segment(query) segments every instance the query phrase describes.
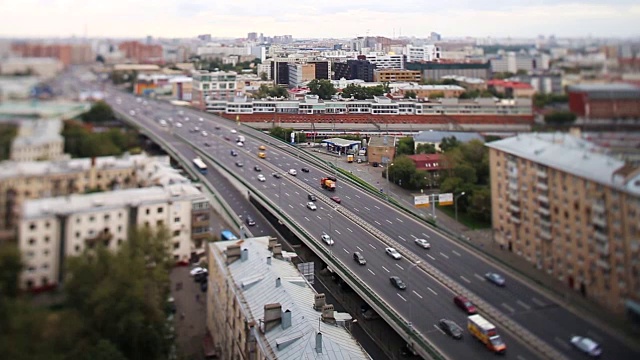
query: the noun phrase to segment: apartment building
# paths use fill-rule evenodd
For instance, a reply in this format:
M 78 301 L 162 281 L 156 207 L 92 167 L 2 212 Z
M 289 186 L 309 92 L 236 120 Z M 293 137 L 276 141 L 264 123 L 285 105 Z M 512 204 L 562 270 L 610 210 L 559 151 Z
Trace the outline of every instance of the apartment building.
M 126 188 L 181 181 L 181 175 L 177 174 L 170 166 L 168 157 L 151 157 L 144 154 L 132 156 L 74 159 L 55 161 L 21 162 L 7 161 L 0 163 L 0 241 L 13 239 L 20 215 L 20 209 L 24 201 L 31 199 L 62 196 L 90 191 L 105 191 L 120 188 Z
M 503 248 L 518 255 L 539 269 L 565 283 L 571 289 L 615 312 L 623 312 L 625 301 L 640 301 L 640 170 L 606 154 L 597 146 L 569 134 L 522 134 L 517 136 L 489 143 L 494 241 Z
M 420 71 L 412 70 L 388 69 L 380 69 L 374 71 L 373 76 L 373 82 L 401 82 L 418 83 L 422 80 L 422 76 Z
M 60 119 L 40 119 L 38 120 L 24 120 L 20 122 L 18 133 L 16 137 L 11 144 L 10 153 L 10 160 L 19 162 L 26 161 L 35 161 L 58 160 L 64 158 L 64 139 L 61 134 L 63 123 Z
M 376 53 L 371 53 L 367 55 L 366 54 L 365 59 L 371 63 L 375 64 L 377 69 L 405 69 L 405 59 L 404 55 L 398 55 L 394 54 L 384 55 Z
M 138 41 L 124 41 L 118 45 L 118 49 L 123 53 L 126 58 L 141 64 L 164 64 L 163 49 L 161 45 L 144 44 Z
M 334 74 L 333 78 L 336 80 L 344 79 L 349 80 L 359 79 L 368 82 L 374 81 L 374 70 L 376 69 L 376 65 L 366 60 L 354 60 L 352 59 L 345 62 L 337 62 L 333 64 Z
M 535 95 L 536 91 L 533 86 L 528 83 L 512 81 L 508 81 L 496 79 L 488 80 L 487 83 L 488 88 L 494 89 L 496 92 L 504 94 L 508 98 L 531 98 Z
M 201 210 L 209 207 L 207 200 L 197 188 L 189 184 L 174 184 L 169 186 L 118 190 L 109 192 L 66 196 L 26 201 L 22 207 L 22 217 L 19 222 L 18 245 L 25 263 L 25 270 L 20 277 L 20 288 L 31 290 L 49 288 L 63 282 L 65 261 L 69 256 L 81 256 L 85 250 L 93 248 L 98 245 L 103 245 L 114 251 L 127 240 L 128 234 L 132 228 L 145 226 L 154 228 L 165 227 L 171 236 L 168 246 L 175 262 L 187 262 L 196 246 L 191 242 L 193 209 Z
M 274 238 L 260 237 L 245 240 L 209 243 L 208 256 L 209 271 L 206 315 L 209 341 L 205 341 L 205 355 L 222 359 L 307 359 L 324 358 L 347 359 L 371 359 L 368 354 L 345 328 L 352 320 L 351 314 L 335 312 L 334 306 L 326 303 L 324 294 L 318 294 L 290 260 L 296 254 L 284 252 Z
M 439 97 L 448 98 L 457 98 L 467 90 L 461 86 L 455 85 L 422 85 L 415 84 L 407 86 L 398 89 L 398 95 L 405 96 L 409 92 L 415 93 L 416 98 L 430 98 L 435 95 Z
M 48 44 L 24 42 L 16 42 L 11 44 L 11 51 L 15 54 L 17 54 L 22 57 L 45 58 L 53 58 L 57 59 L 64 64 L 64 66 L 72 65 L 87 64 L 95 61 L 95 57 L 90 45 L 86 44 Z
M 632 119 L 640 119 L 640 87 L 635 85 L 623 83 L 613 83 L 611 84 L 582 84 L 569 86 L 567 90 L 569 98 L 569 109 L 580 117 L 596 119 L 619 119 L 623 118 Z
M 217 71 L 215 72 L 201 71 L 193 74 L 192 91 L 192 105 L 201 110 L 205 110 L 206 106 L 207 100 L 232 100 L 237 94 L 236 84 L 237 74 L 235 71 Z
M 0 58 L 0 75 L 7 75 L 26 74 L 30 73 L 41 78 L 50 79 L 54 77 L 63 70 L 64 65 L 60 60 L 52 58 L 6 58 L 4 59 Z
M 444 76 L 448 76 L 452 75 L 461 76 L 472 78 L 477 78 L 486 80 L 491 78 L 491 67 L 490 62 L 482 63 L 450 63 L 437 63 L 433 62 L 425 63 L 407 62 L 406 69 L 411 70 L 417 70 L 422 72 L 423 78 L 425 80 L 441 80 Z
M 441 56 L 440 49 L 437 45 L 430 44 L 420 46 L 408 45 L 406 47 L 407 62 L 430 62 L 439 60 Z
M 291 88 L 295 88 L 300 87 L 307 82 L 315 79 L 316 72 L 316 68 L 315 64 L 311 63 L 306 64 L 288 63 L 289 71 L 288 69 L 289 77 L 289 82 L 288 86 Z

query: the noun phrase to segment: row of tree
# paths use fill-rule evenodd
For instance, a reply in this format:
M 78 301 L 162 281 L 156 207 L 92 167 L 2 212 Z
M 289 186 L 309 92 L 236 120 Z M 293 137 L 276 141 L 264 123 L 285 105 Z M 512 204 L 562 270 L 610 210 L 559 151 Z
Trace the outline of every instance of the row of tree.
M 116 252 L 110 251 L 105 246 L 98 246 L 77 257 L 69 258 L 64 285 L 61 292 L 64 302 L 54 310 L 34 306 L 26 294 L 22 294 L 18 287 L 19 275 L 23 267 L 19 252 L 14 245 L 0 244 L 0 330 L 0 352 L 3 358 L 20 360 L 24 359 L 83 360 L 167 359 L 172 344 L 170 326 L 167 326 L 167 297 L 169 293 L 169 272 L 173 264 L 167 251 L 169 236 L 166 230 L 156 232 L 143 229 L 132 233 Z
M 9 159 L 11 147 L 11 145 L 17 134 L 17 126 L 14 124 L 5 123 L 7 124 L 0 124 L 0 161 Z
M 214 58 L 212 59 L 208 59 L 196 60 L 196 65 L 197 69 L 202 70 L 214 71 L 217 69 L 221 71 L 234 71 L 239 73 L 245 70 L 250 69 L 255 75 L 257 72 L 257 65 L 261 64 L 261 60 L 258 58 L 253 59 L 255 60 L 238 62 L 235 65 L 231 63 L 224 63 L 221 58 Z
M 412 138 L 404 138 L 399 140 L 393 165 L 388 167 L 382 175 L 386 176 L 388 170 L 389 180 L 406 189 L 413 190 L 425 189 L 439 185 L 440 193 L 451 193 L 458 195 L 465 191 L 465 196 L 459 199 L 458 204 L 459 211 L 466 212 L 478 220 L 484 222 L 489 222 L 491 218 L 491 206 L 489 170 L 489 154 L 488 149 L 483 142 L 476 140 L 461 144 L 454 136 L 442 140 L 440 147 L 442 154 L 441 166 L 445 169 L 440 171 L 439 178 L 434 178 L 433 174 L 416 168 L 415 164 L 407 155 L 414 154 Z M 419 153 L 436 153 L 435 147 L 431 146 L 420 147 Z
M 293 128 L 284 128 L 275 126 L 268 130 L 270 135 L 283 140 L 287 142 L 291 142 L 291 133 L 295 132 Z M 296 143 L 302 143 L 307 142 L 307 138 L 305 132 L 297 132 L 294 134 Z

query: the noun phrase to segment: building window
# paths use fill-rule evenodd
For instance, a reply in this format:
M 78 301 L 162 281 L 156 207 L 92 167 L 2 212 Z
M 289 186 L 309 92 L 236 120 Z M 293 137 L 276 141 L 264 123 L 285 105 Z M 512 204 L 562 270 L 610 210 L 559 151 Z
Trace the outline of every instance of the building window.
M 42 269 L 43 269 L 45 270 L 49 268 L 49 265 L 46 263 L 42 265 Z
M 163 209 L 164 211 L 163 207 L 159 207 L 158 206 L 157 211 L 158 214 L 163 213 Z
M 164 224 L 163 220 L 157 220 L 157 223 L 156 223 L 158 227 L 163 226 Z
M 176 237 L 180 235 L 180 230 L 174 230 L 173 232 L 173 236 Z
M 180 242 L 174 242 L 173 247 L 174 247 L 174 251 L 175 250 L 179 249 L 180 245 Z
M 148 215 L 150 214 L 150 210 L 148 207 L 145 212 L 147 216 Z
M 89 217 L 89 221 L 92 222 L 96 221 L 95 220 L 95 215 L 94 217 L 93 215 Z
M 174 220 L 175 223 L 179 223 L 180 221 L 180 217 L 175 217 Z
M 76 218 L 76 223 L 79 224 L 81 223 L 81 218 L 79 217 Z
M 43 252 L 45 256 L 48 256 L 50 252 L 48 249 L 45 249 Z
M 36 241 L 34 238 L 30 238 L 28 242 L 29 242 L 29 245 L 35 245 Z
M 44 239 L 45 243 L 49 243 L 50 239 L 50 237 L 49 236 L 45 236 Z
M 75 235 L 76 238 L 80 238 L 80 232 L 76 232 Z
M 105 214 L 104 216 L 104 220 L 107 221 L 110 219 L 110 215 L 109 214 Z
M 123 243 L 123 239 L 118 239 L 117 241 L 117 245 L 121 245 Z
M 119 232 L 122 232 L 122 227 L 120 224 L 117 228 L 118 233 Z
M 47 221 L 45 223 L 45 228 L 48 229 L 50 228 L 50 223 L 51 222 Z
M 33 231 L 36 230 L 36 224 L 33 222 L 32 221 L 29 225 L 29 229 Z

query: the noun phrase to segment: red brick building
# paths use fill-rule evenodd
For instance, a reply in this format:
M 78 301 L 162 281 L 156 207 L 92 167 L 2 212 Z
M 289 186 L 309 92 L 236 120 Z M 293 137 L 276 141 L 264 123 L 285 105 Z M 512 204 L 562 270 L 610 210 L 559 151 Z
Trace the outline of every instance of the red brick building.
M 414 163 L 416 165 L 416 169 L 422 171 L 427 171 L 427 179 L 426 177 L 428 187 L 437 187 L 439 183 L 440 172 L 443 168 L 442 154 L 417 154 L 415 155 L 407 155 Z
M 613 83 L 609 84 L 582 84 L 569 86 L 567 90 L 569 98 L 569 107 L 571 111 L 580 117 L 596 119 L 635 119 L 640 118 L 640 87 L 632 84 L 620 83 Z
M 135 41 L 126 41 L 119 44 L 119 50 L 122 51 L 126 58 L 127 58 L 141 64 L 164 64 L 162 45 L 148 45 Z
M 11 51 L 17 54 L 21 57 L 52 58 L 58 59 L 60 61 L 66 66 L 74 64 L 85 64 L 95 61 L 95 58 L 90 46 L 82 44 L 47 44 L 23 42 L 17 42 L 11 44 Z

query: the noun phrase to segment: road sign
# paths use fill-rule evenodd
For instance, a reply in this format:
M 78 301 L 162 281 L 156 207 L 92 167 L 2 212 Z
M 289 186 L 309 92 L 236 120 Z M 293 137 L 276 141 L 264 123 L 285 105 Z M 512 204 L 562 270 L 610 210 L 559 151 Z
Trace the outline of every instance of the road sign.
M 453 197 L 453 193 L 446 193 L 444 194 L 439 194 L 439 200 L 438 198 L 439 204 L 440 206 L 444 206 L 453 205 L 454 201 Z
M 430 196 L 428 195 L 417 195 L 419 196 L 414 196 L 414 206 L 417 207 L 428 207 L 430 206 L 430 202 L 429 200 Z

